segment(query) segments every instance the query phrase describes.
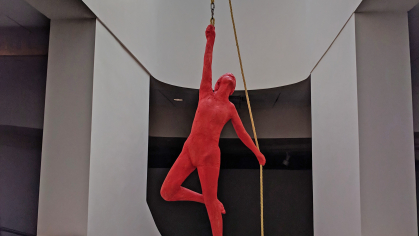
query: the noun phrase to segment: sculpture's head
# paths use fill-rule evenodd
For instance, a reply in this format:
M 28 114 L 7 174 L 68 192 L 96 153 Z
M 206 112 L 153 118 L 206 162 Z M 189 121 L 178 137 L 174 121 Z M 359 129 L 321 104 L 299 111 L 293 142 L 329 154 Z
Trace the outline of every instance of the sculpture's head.
M 235 89 L 236 85 L 236 80 L 233 74 L 229 73 L 226 73 L 219 78 L 215 85 L 214 90 L 216 92 L 218 91 L 222 91 L 222 93 L 227 93 L 229 96 L 232 95 Z

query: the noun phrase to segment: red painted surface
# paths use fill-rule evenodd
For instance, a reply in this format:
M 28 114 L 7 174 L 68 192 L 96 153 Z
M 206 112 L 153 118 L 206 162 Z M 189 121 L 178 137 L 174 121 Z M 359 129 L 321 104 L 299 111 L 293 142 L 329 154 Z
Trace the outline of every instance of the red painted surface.
M 161 196 L 167 201 L 192 201 L 205 203 L 210 220 L 213 236 L 222 236 L 222 214 L 226 214 L 223 204 L 217 199 L 218 180 L 220 167 L 220 150 L 218 146 L 221 130 L 230 119 L 238 136 L 247 147 L 253 151 L 257 158 L 260 164 L 264 165 L 266 161 L 264 155 L 259 151 L 246 131 L 239 117 L 234 105 L 230 102 L 228 98 L 234 91 L 236 83 L 234 75 L 227 73 L 220 77 L 215 86 L 214 92 L 212 89 L 212 73 L 211 69 L 212 61 L 213 47 L 215 39 L 215 26 L 209 25 L 206 30 L 207 43 L 205 52 L 203 74 L 199 94 L 199 103 L 193 123 L 191 133 L 185 143 L 182 151 L 178 158 L 169 172 L 161 188 Z M 181 186 L 184 181 L 197 167 L 202 189 L 202 194 L 192 191 Z

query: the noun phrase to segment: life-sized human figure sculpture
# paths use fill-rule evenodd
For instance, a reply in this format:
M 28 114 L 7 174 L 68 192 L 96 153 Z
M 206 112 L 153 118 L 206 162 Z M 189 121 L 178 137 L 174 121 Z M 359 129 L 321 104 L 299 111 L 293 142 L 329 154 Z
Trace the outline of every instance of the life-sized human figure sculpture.
M 212 72 L 211 67 L 212 61 L 213 47 L 215 39 L 215 26 L 209 25 L 206 30 L 206 34 L 207 42 L 205 52 L 203 74 L 199 92 L 199 102 L 193 123 L 191 132 L 183 147 L 182 151 L 167 176 L 161 188 L 161 196 L 167 201 L 193 201 L 205 204 L 211 224 L 212 232 L 213 236 L 222 236 L 223 231 L 222 220 L 222 214 L 226 214 L 223 204 L 218 200 L 217 195 L 218 180 L 220 168 L 220 150 L 218 146 L 221 130 L 230 119 L 238 136 L 241 140 L 256 156 L 260 164 L 264 165 L 266 161 L 264 155 L 259 151 L 246 131 L 233 104 L 229 100 L 229 96 L 234 92 L 236 84 L 235 78 L 233 74 L 227 73 L 220 77 L 215 86 L 214 91 L 212 89 Z M 202 190 L 202 194 L 190 190 L 181 186 L 184 180 L 197 168 Z

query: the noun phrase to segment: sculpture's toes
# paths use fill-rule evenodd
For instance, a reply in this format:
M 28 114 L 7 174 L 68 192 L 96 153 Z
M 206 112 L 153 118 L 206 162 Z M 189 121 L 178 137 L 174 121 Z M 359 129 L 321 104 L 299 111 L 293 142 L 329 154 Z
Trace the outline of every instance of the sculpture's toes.
M 226 214 L 225 208 L 224 207 L 222 203 L 218 200 L 219 206 L 222 214 Z

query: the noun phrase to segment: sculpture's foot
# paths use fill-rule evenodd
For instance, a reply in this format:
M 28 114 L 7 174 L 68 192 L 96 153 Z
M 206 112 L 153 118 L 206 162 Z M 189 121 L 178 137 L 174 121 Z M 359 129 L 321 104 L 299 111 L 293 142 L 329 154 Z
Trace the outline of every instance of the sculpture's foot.
M 225 208 L 224 207 L 222 203 L 218 200 L 218 203 L 222 214 L 226 214 Z

